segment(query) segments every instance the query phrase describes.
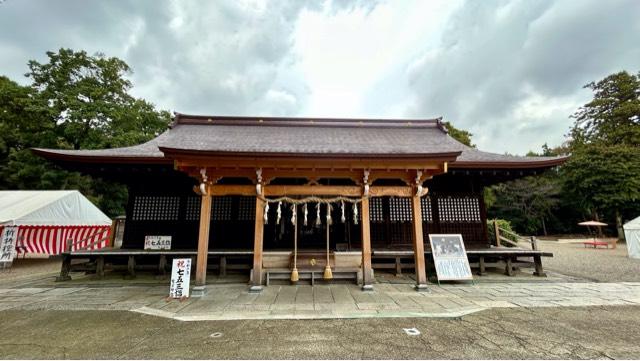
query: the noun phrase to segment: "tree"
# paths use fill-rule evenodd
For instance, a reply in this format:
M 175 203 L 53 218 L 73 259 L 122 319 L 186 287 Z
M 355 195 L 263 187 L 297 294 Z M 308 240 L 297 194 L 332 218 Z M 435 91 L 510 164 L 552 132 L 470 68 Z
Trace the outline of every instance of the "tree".
M 610 75 L 598 82 L 590 82 L 584 87 L 592 90 L 594 94 L 594 99 L 577 110 L 572 116 L 576 120 L 570 132 L 572 148 L 584 145 L 595 143 L 614 145 L 623 144 L 636 147 L 640 146 L 640 74 L 632 75 L 624 71 Z
M 613 145 L 591 144 L 576 148 L 563 170 L 566 191 L 574 196 L 582 207 L 592 214 L 599 211 L 606 212 L 612 209 L 615 215 L 619 238 L 623 238 L 622 225 L 622 212 L 639 210 L 636 202 L 640 201 L 640 154 L 639 149 L 625 145 Z
M 465 130 L 459 129 L 453 126 L 452 122 L 443 122 L 443 126 L 444 125 L 448 131 L 449 135 L 455 139 L 463 144 L 467 145 L 467 146 L 475 148 L 477 146 L 474 144 L 472 144 L 471 139 L 473 134 Z
M 580 203 L 593 213 L 614 211 L 619 239 L 623 239 L 622 222 L 622 212 L 634 208 L 634 205 L 640 198 L 640 74 L 632 75 L 624 71 L 607 76 L 601 81 L 588 83 L 585 87 L 591 89 L 594 94 L 593 100 L 581 107 L 573 116 L 576 120 L 570 132 L 570 148 L 573 153 L 564 170 L 565 190 L 580 199 Z
M 56 131 L 63 146 L 79 149 L 101 148 L 136 144 L 156 136 L 167 127 L 170 115 L 166 112 L 157 112 L 152 105 L 143 100 L 135 98 L 128 94 L 133 84 L 124 77 L 132 72 L 124 61 L 114 57 L 108 58 L 101 54 L 90 56 L 84 51 L 76 52 L 70 49 L 60 49 L 58 53 L 46 52 L 50 62 L 42 64 L 34 60 L 29 61 L 30 72 L 25 74 L 33 80 L 32 87 L 36 92 L 40 109 L 48 115 L 48 120 L 57 124 Z
M 32 154 L 29 149 L 33 147 L 72 149 L 91 149 L 127 146 L 141 143 L 153 138 L 167 128 L 171 115 L 165 111 L 157 111 L 153 105 L 130 95 L 131 83 L 125 76 L 131 73 L 129 66 L 118 58 L 108 58 L 101 54 L 91 56 L 82 51 L 76 52 L 69 49 L 60 49 L 57 53 L 47 52 L 49 60 L 46 64 L 30 60 L 28 77 L 33 81 L 29 87 L 21 86 L 4 77 L 0 77 L 0 130 L 4 134 L 0 143 L 0 189 L 78 189 L 98 205 L 103 211 L 111 216 L 121 214 L 127 195 L 126 188 L 122 185 L 63 170 Z
M 531 233 L 536 233 L 541 229 L 546 236 L 547 232 L 546 221 L 553 216 L 553 211 L 560 203 L 559 197 L 561 190 L 561 185 L 553 169 L 542 175 L 531 176 L 496 185 L 490 188 L 495 200 L 491 206 L 494 217 L 510 220 L 514 227 L 522 232 Z

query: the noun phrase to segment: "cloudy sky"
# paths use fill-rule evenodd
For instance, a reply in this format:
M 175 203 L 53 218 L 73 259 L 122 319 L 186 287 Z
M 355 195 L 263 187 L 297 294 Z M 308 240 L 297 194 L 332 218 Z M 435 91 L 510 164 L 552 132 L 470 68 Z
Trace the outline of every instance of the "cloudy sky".
M 565 1 L 524 0 L 520 1 L 425 1 L 419 0 L 371 1 L 343 0 L 308 2 L 299 0 L 261 1 L 64 1 L 0 0 L 0 73 L 25 84 L 28 59 L 45 60 L 45 52 L 65 47 L 122 58 L 133 68 L 133 93 L 156 104 L 159 108 L 186 113 L 233 115 L 268 115 L 346 117 L 430 118 L 440 116 L 472 132 L 480 149 L 521 154 L 540 149 L 542 144 L 559 145 L 572 122 L 569 116 L 592 95 L 581 86 L 619 70 L 640 71 L 640 1 L 595 0 Z

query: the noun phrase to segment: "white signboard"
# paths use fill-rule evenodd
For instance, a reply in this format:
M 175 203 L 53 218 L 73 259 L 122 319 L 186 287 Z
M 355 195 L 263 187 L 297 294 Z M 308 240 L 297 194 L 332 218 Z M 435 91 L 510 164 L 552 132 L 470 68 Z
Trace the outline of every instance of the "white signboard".
M 186 258 L 184 259 L 173 259 L 173 263 L 171 276 L 170 293 L 170 298 L 180 298 L 189 297 L 190 278 L 191 268 L 191 258 Z
M 460 234 L 430 234 L 429 238 L 438 279 L 439 281 L 446 280 L 471 280 L 473 279 L 462 237 Z
M 12 226 L 5 226 L 0 237 L 0 268 L 9 267 L 11 266 L 13 260 L 16 255 L 16 251 L 15 251 L 18 232 L 18 227 Z
M 154 235 L 152 236 L 145 236 L 145 240 L 144 247 L 145 250 L 171 250 L 171 244 L 172 236 L 160 236 Z

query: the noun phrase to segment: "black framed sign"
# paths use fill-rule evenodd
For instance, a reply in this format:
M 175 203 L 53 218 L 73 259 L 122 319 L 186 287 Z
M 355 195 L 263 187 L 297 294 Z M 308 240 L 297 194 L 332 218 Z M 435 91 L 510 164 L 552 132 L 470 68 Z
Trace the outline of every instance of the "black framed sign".
M 429 237 L 430 242 L 437 275 L 439 281 L 448 280 L 471 280 L 473 279 L 464 244 L 461 234 L 430 234 Z

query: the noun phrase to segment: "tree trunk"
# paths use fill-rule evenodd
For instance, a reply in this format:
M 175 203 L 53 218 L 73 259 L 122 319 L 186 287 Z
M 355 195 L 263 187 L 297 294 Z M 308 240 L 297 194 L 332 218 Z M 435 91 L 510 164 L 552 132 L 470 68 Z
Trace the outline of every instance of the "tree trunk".
M 548 235 L 545 222 L 544 217 L 541 218 L 543 231 L 544 236 L 547 236 Z
M 615 213 L 616 220 L 616 224 L 618 236 L 618 241 L 625 241 L 624 231 L 623 228 L 622 221 L 622 217 L 618 209 Z
M 598 226 L 597 229 L 598 238 L 603 238 L 602 227 L 600 226 Z M 600 220 L 597 211 L 594 211 L 594 220 L 598 222 L 600 222 Z

